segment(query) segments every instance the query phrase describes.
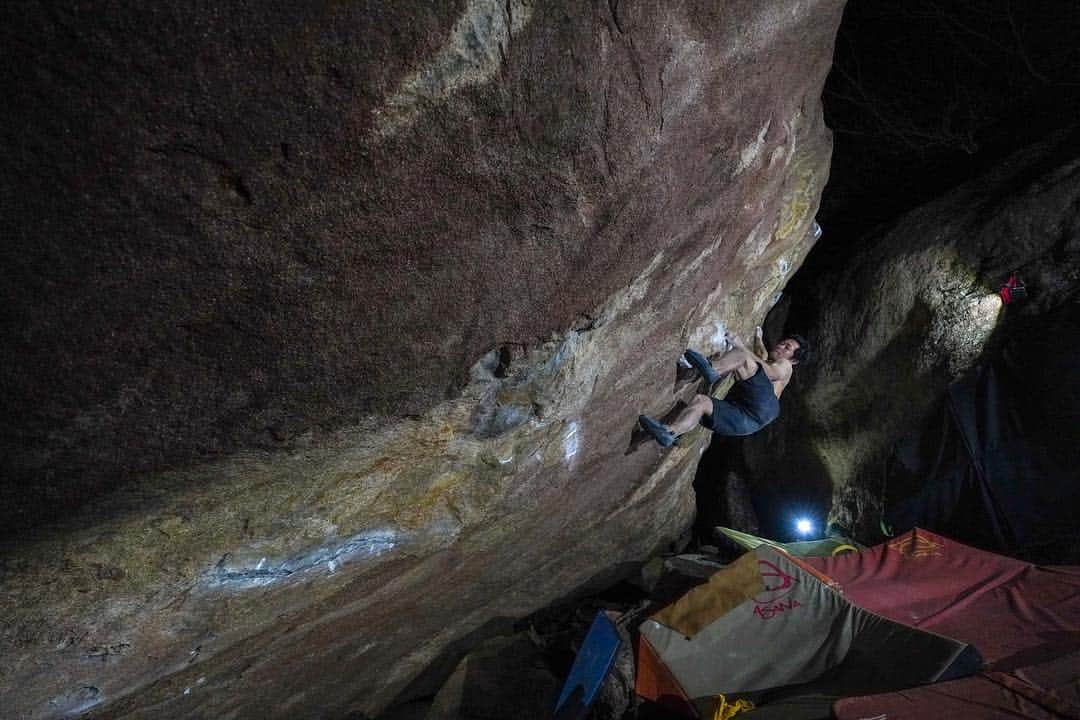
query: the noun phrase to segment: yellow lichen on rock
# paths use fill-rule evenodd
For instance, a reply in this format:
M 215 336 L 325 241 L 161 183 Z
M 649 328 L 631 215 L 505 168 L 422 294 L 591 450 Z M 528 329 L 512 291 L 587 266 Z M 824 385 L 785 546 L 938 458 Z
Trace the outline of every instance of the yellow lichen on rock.
M 789 173 L 789 178 L 783 198 L 777 226 L 774 236 L 777 240 L 789 241 L 806 232 L 813 212 L 819 201 L 820 187 L 818 183 L 818 165 L 822 162 L 817 153 L 812 152 L 801 146 L 794 154 Z

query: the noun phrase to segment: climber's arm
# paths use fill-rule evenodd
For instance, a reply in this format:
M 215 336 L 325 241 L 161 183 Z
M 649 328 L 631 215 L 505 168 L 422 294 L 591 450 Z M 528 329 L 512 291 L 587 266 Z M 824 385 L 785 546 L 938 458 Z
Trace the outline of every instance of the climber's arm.
M 712 363 L 715 370 L 721 374 L 741 369 L 743 377 L 756 372 L 755 363 L 759 362 L 754 354 L 748 350 L 745 344 L 735 335 L 729 334 L 725 337 L 733 347 L 726 352 L 718 359 Z
M 759 326 L 755 329 L 754 354 L 762 361 L 768 361 L 768 351 L 763 340 L 763 329 Z

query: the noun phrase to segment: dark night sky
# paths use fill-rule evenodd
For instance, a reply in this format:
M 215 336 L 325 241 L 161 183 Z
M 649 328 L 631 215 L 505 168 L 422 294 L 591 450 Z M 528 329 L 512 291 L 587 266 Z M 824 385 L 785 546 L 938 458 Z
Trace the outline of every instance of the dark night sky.
M 936 197 L 995 165 L 1007 155 L 1080 118 L 1080 8 L 1074 0 L 978 0 L 963 2 L 945 0 L 853 0 L 848 3 L 836 45 L 836 61 L 824 94 L 826 120 L 835 137 L 831 174 L 818 217 L 826 233 L 786 291 L 793 300 L 789 326 L 804 323 L 799 301 L 803 287 L 870 229 Z

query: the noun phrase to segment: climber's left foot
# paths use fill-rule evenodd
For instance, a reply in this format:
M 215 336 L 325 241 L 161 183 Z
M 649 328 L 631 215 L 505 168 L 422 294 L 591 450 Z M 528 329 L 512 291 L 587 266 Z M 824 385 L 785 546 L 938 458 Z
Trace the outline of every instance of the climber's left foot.
M 640 415 L 638 420 L 640 427 L 650 435 L 663 447 L 670 447 L 675 443 L 676 439 L 675 435 L 668 430 L 664 425 L 644 415 Z

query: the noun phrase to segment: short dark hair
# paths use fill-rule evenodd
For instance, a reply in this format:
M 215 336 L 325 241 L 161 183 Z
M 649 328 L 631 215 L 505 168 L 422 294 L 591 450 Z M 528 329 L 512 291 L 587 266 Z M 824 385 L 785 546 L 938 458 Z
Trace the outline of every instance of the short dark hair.
M 794 352 L 793 357 L 799 364 L 805 364 L 811 361 L 813 357 L 813 353 L 808 340 L 803 336 L 799 334 L 792 334 L 787 337 L 799 343 L 799 348 Z

